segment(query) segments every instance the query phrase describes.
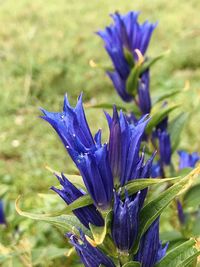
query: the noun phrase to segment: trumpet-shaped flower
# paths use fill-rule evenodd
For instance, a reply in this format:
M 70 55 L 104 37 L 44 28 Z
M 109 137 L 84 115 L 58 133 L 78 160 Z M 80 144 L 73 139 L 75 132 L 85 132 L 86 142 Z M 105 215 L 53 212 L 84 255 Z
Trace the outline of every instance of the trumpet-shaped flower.
M 154 156 L 152 156 L 148 162 L 144 163 L 144 156 L 143 152 L 141 157 L 140 154 L 140 150 L 142 138 L 144 134 L 145 128 L 148 122 L 145 116 L 135 125 L 127 120 L 126 116 L 121 111 L 119 116 L 115 106 L 113 109 L 113 117 L 106 113 L 106 115 L 110 130 L 110 134 L 108 150 L 110 163 L 115 182 L 117 184 L 119 180 L 120 185 L 122 186 L 128 181 L 139 178 L 148 178 L 150 175 L 151 167 Z
M 141 263 L 141 267 L 152 267 L 158 262 L 165 256 L 167 250 L 168 244 L 165 245 L 165 247 L 162 247 L 162 244 L 159 239 L 159 219 L 156 219 L 143 236 L 141 240 L 140 239 L 140 244 L 138 252 L 136 256 L 135 255 L 135 260 Z
M 178 199 L 177 202 L 177 208 L 179 221 L 181 224 L 185 224 L 186 218 L 185 213 L 184 213 L 182 205 L 180 201 Z
M 82 176 L 87 189 L 93 199 L 95 205 L 101 209 L 105 209 L 109 208 L 113 195 L 113 188 L 114 186 L 113 181 L 113 177 L 110 166 L 108 156 L 108 150 L 106 144 L 92 153 L 85 154 L 80 156 L 75 159 L 76 165 L 77 165 Z
M 115 193 L 112 224 L 111 229 L 113 239 L 115 244 L 120 251 L 123 251 L 128 252 L 132 247 L 137 236 L 138 232 L 138 224 L 139 216 L 140 204 L 139 206 L 140 198 L 140 193 L 139 191 L 133 200 L 132 201 L 129 197 L 127 192 L 125 192 L 126 194 L 125 200 L 123 202 L 120 198 L 120 195 L 117 193 Z
M 196 152 L 194 152 L 190 154 L 188 152 L 184 151 L 178 151 L 179 157 L 179 169 L 187 168 L 189 167 L 194 168 L 196 164 L 200 159 L 200 155 Z
M 53 112 L 49 112 L 42 109 L 42 112 L 46 115 L 42 117 L 42 118 L 49 122 L 56 131 L 67 149 L 69 154 L 77 166 L 81 174 L 87 189 L 93 199 L 95 205 L 101 209 L 105 209 L 109 207 L 112 199 L 113 193 L 113 178 L 108 158 L 107 144 L 103 145 L 101 143 L 101 132 L 99 131 L 93 138 L 88 125 L 85 115 L 82 103 L 82 95 L 81 95 L 75 108 L 72 108 L 69 104 L 67 97 L 65 97 L 64 101 L 64 105 L 63 112 L 57 113 Z
M 172 155 L 171 147 L 171 143 L 170 136 L 167 131 L 163 131 L 162 133 L 161 130 L 158 134 L 159 146 L 160 155 L 161 163 L 166 165 L 170 165 L 171 161 L 171 153 Z
M 61 177 L 57 175 L 56 176 L 62 186 L 62 189 L 58 189 L 54 187 L 50 188 L 55 191 L 68 205 L 84 195 L 84 191 L 77 189 L 62 173 Z M 102 226 L 104 225 L 104 221 L 101 215 L 98 211 L 94 205 L 90 205 L 81 208 L 75 209 L 73 212 L 80 221 L 85 227 L 89 228 L 89 223 L 90 223 L 97 226 Z
M 5 216 L 4 211 L 3 202 L 4 201 L 0 200 L 0 224 L 6 224 Z
M 80 233 L 80 238 L 77 236 L 71 233 L 68 233 L 67 236 L 69 239 L 71 243 L 75 248 L 81 260 L 85 267 L 99 267 L 100 265 L 108 267 L 115 267 L 115 265 L 110 258 L 97 248 L 92 246 L 86 239 L 85 235 L 81 232 Z
M 73 160 L 74 158 L 74 154 L 80 154 L 87 153 L 96 149 L 101 146 L 101 134 L 99 131 L 93 138 L 86 119 L 85 114 L 83 107 L 82 100 L 82 93 L 78 99 L 76 107 L 74 108 L 70 106 L 67 96 L 66 95 L 64 99 L 63 112 L 51 112 L 41 109 L 44 115 L 40 117 L 50 123 L 57 133 L 62 141 L 65 147 L 68 151 Z
M 140 51 L 142 55 L 145 55 L 147 49 L 153 32 L 157 24 L 152 24 L 147 21 L 142 24 L 138 24 L 138 18 L 139 12 L 130 12 L 124 16 L 117 13 L 111 15 L 115 23 L 105 28 L 105 30 L 97 32 L 103 40 L 105 44 L 105 48 L 112 61 L 115 70 L 106 72 L 112 81 L 115 88 L 118 93 L 123 100 L 128 102 L 133 99 L 132 95 L 127 92 L 126 83 L 129 76 L 131 70 L 134 65 L 138 60 L 138 57 L 135 51 L 136 49 Z M 145 90 L 147 96 L 148 84 L 147 83 Z M 142 77 L 140 81 L 144 80 Z

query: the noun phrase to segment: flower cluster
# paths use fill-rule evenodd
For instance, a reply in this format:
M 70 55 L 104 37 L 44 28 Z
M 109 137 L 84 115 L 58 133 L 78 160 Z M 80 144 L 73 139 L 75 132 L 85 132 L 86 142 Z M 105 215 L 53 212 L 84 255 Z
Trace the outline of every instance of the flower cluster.
M 87 122 L 82 102 L 82 96 L 81 94 L 75 108 L 71 107 L 65 95 L 63 111 L 58 113 L 50 112 L 42 109 L 43 114 L 42 118 L 48 122 L 55 129 L 72 159 L 76 165 L 83 179 L 86 188 L 92 199 L 94 204 L 75 209 L 73 213 L 85 227 L 89 228 L 91 224 L 98 226 L 104 226 L 104 220 L 101 212 L 106 210 L 113 209 L 111 232 L 113 241 L 119 251 L 128 253 L 132 248 L 137 237 L 139 224 L 139 214 L 144 202 L 147 192 L 147 188 L 140 191 L 135 195 L 128 195 L 127 190 L 125 193 L 125 200 L 121 200 L 120 193 L 115 192 L 132 180 L 150 177 L 151 170 L 154 154 L 146 161 L 144 152 L 140 152 L 142 139 L 148 120 L 146 116 L 139 120 L 136 125 L 128 121 L 126 116 L 122 111 L 118 112 L 114 105 L 112 118 L 108 113 L 105 113 L 110 131 L 108 144 L 101 143 L 101 131 L 98 131 L 93 138 Z M 83 263 L 87 266 L 98 266 L 103 263 L 106 266 L 115 266 L 111 259 L 102 253 L 99 249 L 92 246 L 86 239 L 82 232 L 80 238 L 70 232 L 67 236 L 75 247 Z M 147 255 L 147 251 L 151 245 L 152 240 L 152 236 L 155 236 L 156 245 L 150 258 L 150 262 L 148 266 L 153 266 L 159 259 L 160 252 L 161 248 L 158 236 L 158 224 L 149 228 L 143 238 L 146 245 L 140 248 L 136 257 L 142 264 L 148 262 Z M 62 187 L 61 189 L 51 187 L 68 205 L 85 194 L 83 190 L 76 187 L 63 174 L 60 176 L 56 175 Z

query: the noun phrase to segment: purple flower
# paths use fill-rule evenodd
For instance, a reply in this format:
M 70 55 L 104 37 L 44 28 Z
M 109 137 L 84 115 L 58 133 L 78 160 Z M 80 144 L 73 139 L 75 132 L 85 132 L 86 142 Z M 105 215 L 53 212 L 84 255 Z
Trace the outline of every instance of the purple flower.
M 138 62 L 138 57 L 135 51 L 137 49 L 144 55 L 147 49 L 153 32 L 157 24 L 152 24 L 147 21 L 142 24 L 138 24 L 138 18 L 139 12 L 130 12 L 123 16 L 118 13 L 111 15 L 115 23 L 105 28 L 105 30 L 99 31 L 98 34 L 103 40 L 105 44 L 105 48 L 112 61 L 114 67 L 114 71 L 106 72 L 112 81 L 115 88 L 118 93 L 123 100 L 128 102 L 132 100 L 133 96 L 127 92 L 126 86 L 126 82 L 129 76 L 131 70 L 134 66 L 135 62 Z M 146 86 L 145 93 L 147 95 L 148 86 Z M 141 81 L 145 79 L 147 78 L 141 78 Z M 129 55 L 127 56 L 127 51 Z
M 163 176 L 163 172 L 162 167 L 160 161 L 157 162 L 153 164 L 152 163 L 151 176 L 152 178 L 161 177 Z
M 3 202 L 4 201 L 0 200 L 0 224 L 6 224 L 5 216 L 4 211 Z
M 113 181 L 113 177 L 110 166 L 108 156 L 108 150 L 106 144 L 92 153 L 90 153 L 79 156 L 75 159 L 76 164 L 82 176 L 87 189 L 93 200 L 96 206 L 101 209 L 109 209 L 113 195 L 113 190 L 114 186 Z
M 131 199 L 130 199 L 127 192 L 125 192 L 126 194 L 125 200 L 123 202 L 120 198 L 120 195 L 117 193 L 115 193 L 114 203 L 113 216 L 111 230 L 113 240 L 115 244 L 120 251 L 123 251 L 128 252 L 132 247 L 137 236 L 138 232 L 138 228 L 139 210 L 140 193 L 139 191 L 132 201 Z
M 50 123 L 57 133 L 62 141 L 65 147 L 68 151 L 73 160 L 74 158 L 74 153 L 81 154 L 96 150 L 96 149 L 101 146 L 101 134 L 99 131 L 93 138 L 86 119 L 85 114 L 83 107 L 82 100 L 82 93 L 78 99 L 76 107 L 74 108 L 70 106 L 67 96 L 66 95 L 64 99 L 63 112 L 51 112 L 41 109 L 44 114 L 45 115 L 40 117 Z
M 184 168 L 190 168 L 188 167 L 194 168 L 196 164 L 200 159 L 200 155 L 196 152 L 194 152 L 190 154 L 188 152 L 184 151 L 180 151 L 182 150 L 178 151 L 179 159 L 179 168 L 180 170 Z
M 149 77 L 149 69 L 142 74 L 142 75 L 140 79 L 138 88 L 139 106 L 140 108 L 142 113 L 145 114 L 149 114 L 151 110 L 151 99 L 149 89 L 150 78 Z
M 77 199 L 84 195 L 84 191 L 77 189 L 62 173 L 61 177 L 57 175 L 56 176 L 62 186 L 62 189 L 58 189 L 54 187 L 51 187 L 51 189 L 58 193 L 61 198 L 69 205 Z M 89 205 L 84 207 L 76 209 L 73 212 L 80 221 L 85 227 L 89 228 L 89 223 L 90 223 L 97 226 L 102 226 L 104 225 L 104 221 L 101 215 L 98 211 L 94 205 Z
M 106 113 L 106 115 L 110 130 L 110 134 L 108 150 L 110 164 L 116 185 L 118 182 L 122 186 L 127 182 L 133 179 L 142 178 L 148 178 L 150 175 L 151 167 L 154 155 L 145 164 L 144 159 L 144 153 L 140 154 L 140 150 L 142 138 L 144 134 L 145 128 L 148 122 L 146 115 L 140 120 L 135 125 L 129 122 L 121 110 L 119 116 L 115 106 L 113 109 L 113 117 L 111 118 L 109 114 Z
M 168 244 L 165 245 L 165 247 L 162 247 L 162 244 L 159 239 L 159 219 L 156 219 L 145 233 L 140 241 L 140 244 L 139 249 L 136 256 L 134 260 L 138 261 L 141 263 L 141 267 L 152 267 L 158 262 L 165 256 L 167 250 Z
M 101 133 L 99 130 L 93 139 L 85 115 L 82 103 L 82 95 L 81 95 L 75 108 L 72 108 L 69 104 L 67 97 L 65 96 L 63 112 L 58 113 L 41 110 L 45 114 L 42 118 L 49 122 L 56 131 L 67 149 L 69 154 L 80 171 L 86 187 L 96 206 L 101 209 L 105 209 L 109 207 L 113 196 L 113 178 L 108 158 L 107 144 L 101 145 Z
M 172 155 L 171 146 L 170 135 L 165 131 L 161 132 L 161 130 L 158 134 L 159 145 L 160 157 L 161 163 L 166 165 L 170 165 L 171 163 L 171 153 Z
M 181 202 L 178 200 L 177 201 L 177 205 L 178 217 L 181 224 L 185 224 L 186 219 L 183 209 Z
M 71 243 L 75 248 L 81 260 L 85 267 L 99 267 L 100 265 L 108 267 L 115 267 L 115 265 L 110 258 L 97 248 L 92 246 L 86 239 L 85 235 L 81 232 L 80 233 L 80 238 L 74 234 L 72 233 L 68 233 L 67 236 L 69 239 Z

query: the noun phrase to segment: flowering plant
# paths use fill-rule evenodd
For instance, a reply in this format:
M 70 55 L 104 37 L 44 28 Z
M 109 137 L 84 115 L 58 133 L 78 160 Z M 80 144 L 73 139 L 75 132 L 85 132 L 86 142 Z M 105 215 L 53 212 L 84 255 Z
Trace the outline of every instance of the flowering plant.
M 54 187 L 50 188 L 59 195 L 68 206 L 56 216 L 38 215 L 21 211 L 18 206 L 18 201 L 16 206 L 19 213 L 34 219 L 47 221 L 64 228 L 66 232 L 66 236 L 76 251 L 82 263 L 87 267 L 142 266 L 140 267 L 193 266 L 199 253 L 194 239 L 188 239 L 187 218 L 181 202 L 189 196 L 191 185 L 200 171 L 200 166 L 177 177 L 172 160 L 172 155 L 177 146 L 172 135 L 178 125 L 176 117 L 174 124 L 169 124 L 169 114 L 178 107 L 172 106 L 165 102 L 160 105 L 160 110 L 154 111 L 150 91 L 150 69 L 157 60 L 163 57 L 163 54 L 151 59 L 146 54 L 152 34 L 157 25 L 145 21 L 142 25 L 138 21 L 139 12 L 130 12 L 124 16 L 116 12 L 112 17 L 115 23 L 98 32 L 105 44 L 105 48 L 112 62 L 113 66 L 106 72 L 122 100 L 126 102 L 133 102 L 135 107 L 134 112 L 124 112 L 114 105 L 112 115 L 105 112 L 109 130 L 109 137 L 106 143 L 102 142 L 101 129 L 93 136 L 86 118 L 81 93 L 75 107 L 71 106 L 66 95 L 62 112 L 50 112 L 41 108 L 42 114 L 41 118 L 48 122 L 57 133 L 71 159 L 77 168 L 82 180 L 60 173 L 54 172 L 62 188 Z M 180 221 L 181 229 L 184 238 L 172 245 L 166 239 L 162 240 L 159 234 L 160 216 L 165 208 L 176 199 L 178 217 Z M 183 150 L 178 152 L 180 159 L 179 170 L 195 166 L 199 159 L 198 153 L 189 154 Z M 150 185 L 156 187 L 160 194 L 156 194 L 155 190 L 149 190 Z

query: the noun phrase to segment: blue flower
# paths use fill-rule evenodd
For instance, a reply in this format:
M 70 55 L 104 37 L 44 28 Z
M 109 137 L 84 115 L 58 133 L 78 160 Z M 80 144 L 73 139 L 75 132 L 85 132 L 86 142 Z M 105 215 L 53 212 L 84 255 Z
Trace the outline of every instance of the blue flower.
M 149 76 L 149 70 L 148 70 L 143 73 L 139 82 L 138 90 L 139 104 L 140 109 L 143 114 L 149 114 L 151 110 L 151 100 L 149 88 L 150 79 Z
M 111 229 L 111 231 L 113 240 L 115 244 L 120 251 L 123 251 L 128 252 L 132 247 L 137 236 L 138 232 L 138 228 L 139 210 L 140 193 L 139 191 L 132 201 L 129 197 L 127 192 L 125 192 L 126 194 L 125 200 L 123 202 L 120 198 L 120 195 L 117 193 L 115 193 L 112 224 Z
M 159 145 L 160 159 L 162 164 L 169 165 L 171 164 L 171 156 L 172 152 L 171 147 L 171 143 L 170 136 L 167 131 L 160 131 L 158 134 Z
M 177 202 L 177 208 L 179 221 L 181 224 L 185 224 L 186 218 L 185 213 L 184 213 L 182 205 L 180 201 L 178 199 Z
M 144 163 L 144 153 L 140 154 L 140 150 L 142 138 L 144 134 L 145 128 L 149 120 L 146 120 L 147 116 L 142 117 L 142 119 L 138 121 L 136 125 L 129 122 L 121 110 L 119 116 L 115 106 L 113 109 L 113 117 L 111 118 L 109 114 L 106 113 L 107 120 L 109 125 L 110 133 L 108 151 L 110 163 L 112 171 L 114 178 L 115 184 L 120 184 L 122 186 L 127 182 L 133 179 L 142 178 L 148 178 L 150 175 L 151 167 L 154 156 L 151 157 L 148 162 Z
M 184 168 L 190 168 L 188 167 L 194 168 L 196 164 L 200 159 L 200 155 L 196 152 L 194 152 L 190 154 L 188 152 L 184 151 L 178 151 L 179 157 L 179 168 L 180 170 Z
M 59 113 L 51 112 L 46 111 L 42 109 L 43 113 L 46 114 L 42 118 L 49 122 L 56 131 L 67 149 L 69 154 L 77 166 L 81 174 L 84 181 L 86 187 L 89 193 L 93 199 L 96 206 L 101 209 L 105 209 L 109 207 L 112 199 L 113 193 L 113 178 L 111 170 L 109 163 L 107 146 L 106 144 L 102 145 L 101 142 L 101 131 L 97 132 L 94 138 L 93 138 L 88 125 L 85 115 L 82 103 L 82 95 L 81 95 L 75 108 L 72 108 L 69 104 L 66 96 L 64 100 L 64 105 L 63 112 Z
M 123 100 L 129 102 L 134 98 L 129 94 L 126 89 L 126 82 L 129 76 L 131 69 L 138 60 L 138 57 L 135 51 L 137 49 L 144 55 L 147 49 L 153 32 L 157 24 L 152 24 L 147 21 L 142 24 L 138 24 L 138 18 L 139 12 L 130 12 L 123 16 L 118 13 L 113 14 L 112 17 L 115 23 L 105 28 L 105 30 L 97 32 L 103 40 L 105 44 L 105 48 L 112 61 L 114 67 L 114 71 L 106 72 L 112 81 L 115 88 L 120 96 Z M 127 59 L 126 50 L 132 56 L 131 62 Z
M 73 202 L 77 199 L 84 195 L 84 191 L 77 189 L 62 173 L 61 177 L 57 175 L 56 176 L 62 186 L 62 189 L 58 189 L 54 187 L 51 187 L 52 190 L 59 194 L 59 195 L 68 205 Z M 80 221 L 85 227 L 89 228 L 89 223 L 90 223 L 97 226 L 102 226 L 104 225 L 104 221 L 100 213 L 99 213 L 94 205 L 90 205 L 81 208 L 75 209 L 73 212 Z
M 65 147 L 68 151 L 73 160 L 75 152 L 79 154 L 86 153 L 94 150 L 101 146 L 101 135 L 100 131 L 96 134 L 94 138 L 93 138 L 86 119 L 85 114 L 83 107 L 82 100 L 82 93 L 78 99 L 76 107 L 74 108 L 70 106 L 67 96 L 66 95 L 64 99 L 63 112 L 49 112 L 43 109 L 41 109 L 44 115 L 40 117 L 42 118 L 51 124 L 51 125 L 55 130 L 61 139 Z
M 157 162 L 153 164 L 152 163 L 151 176 L 152 178 L 161 177 L 163 176 L 163 172 L 162 167 L 160 161 Z
M 0 224 L 6 224 L 5 216 L 4 211 L 3 202 L 4 201 L 0 200 Z
M 71 233 L 68 233 L 67 236 L 69 239 L 71 243 L 75 248 L 81 260 L 85 267 L 99 267 L 100 265 L 108 267 L 115 267 L 115 265 L 110 258 L 97 248 L 92 246 L 86 239 L 86 238 L 82 232 L 80 232 L 80 238 L 77 236 Z
M 134 260 L 138 261 L 141 263 L 141 267 L 152 267 L 164 257 L 166 253 L 168 246 L 168 244 L 165 245 L 165 247 L 162 247 L 162 244 L 159 239 L 159 219 L 156 219 L 145 233 L 140 241 L 140 244 L 139 249 L 136 255 Z
M 83 178 L 83 180 L 89 193 L 93 199 L 95 205 L 99 208 L 103 210 L 108 209 L 110 206 L 113 195 L 113 190 L 114 186 L 113 181 L 113 176 L 111 170 L 108 157 L 108 151 L 107 146 L 105 143 L 103 146 L 92 153 L 85 154 L 80 156 L 75 159 L 76 164 Z

